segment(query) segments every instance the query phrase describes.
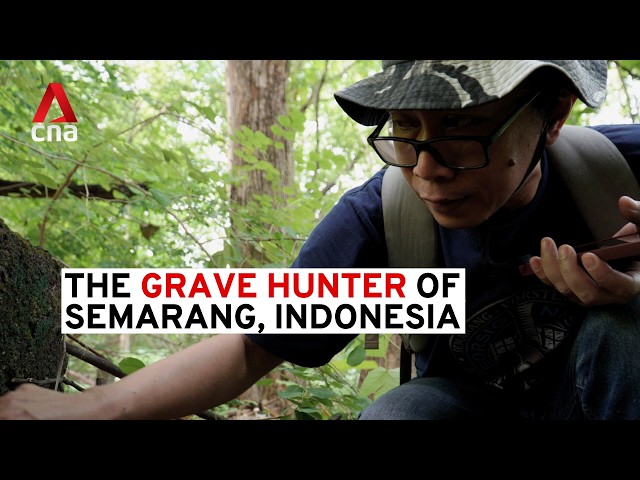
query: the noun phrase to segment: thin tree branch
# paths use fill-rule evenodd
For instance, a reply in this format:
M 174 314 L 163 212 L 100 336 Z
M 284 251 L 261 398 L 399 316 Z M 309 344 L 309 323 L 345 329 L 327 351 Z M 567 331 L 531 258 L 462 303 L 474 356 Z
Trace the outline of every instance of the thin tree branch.
M 84 164 L 86 161 L 86 155 L 83 160 L 78 164 L 74 165 L 70 171 L 67 174 L 54 195 L 53 196 L 45 211 L 43 219 L 40 226 L 39 237 L 39 246 L 44 248 L 44 234 L 49 215 L 51 210 L 63 191 L 69 184 L 73 176 L 80 166 L 80 164 Z
M 67 342 L 66 347 L 67 353 L 93 366 L 118 378 L 123 378 L 126 374 L 116 365 L 106 359 L 86 350 Z

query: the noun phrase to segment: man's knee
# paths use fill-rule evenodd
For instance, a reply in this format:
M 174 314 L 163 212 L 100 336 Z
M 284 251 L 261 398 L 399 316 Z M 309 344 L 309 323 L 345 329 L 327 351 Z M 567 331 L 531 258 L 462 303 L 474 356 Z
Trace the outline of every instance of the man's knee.
M 587 314 L 579 332 L 577 342 L 583 349 L 594 353 L 599 351 L 614 352 L 620 354 L 633 353 L 632 357 L 636 358 L 635 354 L 640 341 L 640 298 L 636 298 L 627 304 L 623 305 L 613 305 L 591 309 Z
M 452 420 L 492 418 L 496 415 L 502 415 L 505 411 L 504 406 L 499 400 L 497 395 L 487 387 L 460 380 L 437 377 L 416 379 L 395 388 L 382 395 L 361 412 L 359 419 L 364 420 Z

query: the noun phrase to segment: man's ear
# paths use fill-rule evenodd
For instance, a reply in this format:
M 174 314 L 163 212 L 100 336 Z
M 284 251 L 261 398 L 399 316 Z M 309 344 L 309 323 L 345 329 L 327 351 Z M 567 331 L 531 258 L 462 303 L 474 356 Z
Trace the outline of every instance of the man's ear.
M 557 139 L 563 126 L 569 115 L 577 98 L 576 96 L 568 91 L 563 89 L 559 94 L 554 103 L 550 108 L 549 115 L 549 120 L 547 128 L 546 145 L 548 146 L 553 144 Z

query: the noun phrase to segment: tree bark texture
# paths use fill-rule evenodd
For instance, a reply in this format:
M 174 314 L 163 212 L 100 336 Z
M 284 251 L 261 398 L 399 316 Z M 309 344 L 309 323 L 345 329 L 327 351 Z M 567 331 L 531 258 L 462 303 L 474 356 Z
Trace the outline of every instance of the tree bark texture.
M 285 143 L 285 149 L 277 149 L 272 146 L 261 152 L 256 152 L 259 159 L 267 161 L 281 173 L 281 185 L 291 185 L 294 179 L 294 163 L 289 157 L 289 144 L 282 138 L 276 138 L 271 131 L 271 126 L 278 123 L 278 116 L 286 114 L 286 90 L 288 75 L 288 60 L 229 60 L 226 65 L 227 122 L 230 134 L 244 127 L 261 132 L 266 136 L 276 141 Z M 266 180 L 262 171 L 255 170 L 250 172 L 249 181 L 232 188 L 231 199 L 244 206 L 256 194 L 274 194 L 272 187 Z M 230 141 L 230 159 L 232 167 L 244 166 L 244 160 L 236 153 L 240 146 L 237 142 Z
M 58 384 L 62 391 L 62 377 L 66 370 L 67 357 L 65 353 L 64 338 L 61 332 L 61 291 L 60 270 L 63 265 L 44 250 L 38 247 L 33 246 L 26 240 L 10 230 L 0 218 L 0 395 L 7 391 L 18 382 L 31 381 L 52 389 Z

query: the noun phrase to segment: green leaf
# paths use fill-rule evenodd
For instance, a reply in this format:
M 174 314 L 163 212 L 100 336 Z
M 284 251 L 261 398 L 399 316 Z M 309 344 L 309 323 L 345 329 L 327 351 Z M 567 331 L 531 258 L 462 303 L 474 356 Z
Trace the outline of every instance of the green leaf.
M 56 189 L 58 188 L 58 184 L 53 179 L 46 175 L 42 174 L 38 172 L 30 171 L 30 172 L 36 180 L 44 185 L 49 188 Z
M 354 369 L 354 367 L 348 364 L 346 360 L 338 359 L 340 358 L 335 358 L 330 362 L 335 368 L 341 371 L 349 371 Z M 358 370 L 371 370 L 379 366 L 374 360 L 366 360 L 357 366 Z
M 388 370 L 382 367 L 379 367 L 368 372 L 366 377 L 362 384 L 359 392 L 361 396 L 367 397 L 372 394 L 376 398 L 398 385 L 399 379 L 399 370 L 397 369 Z
M 303 112 L 297 110 L 293 110 L 290 114 L 292 129 L 299 131 L 303 131 L 306 118 Z
M 192 102 L 187 102 L 194 107 L 209 120 L 212 122 L 216 122 L 217 116 L 215 112 L 211 106 L 202 106 L 196 103 Z
M 144 362 L 136 358 L 132 357 L 127 357 L 120 361 L 118 365 L 123 372 L 128 375 L 145 366 Z
M 315 398 L 320 399 L 327 399 L 335 397 L 335 391 L 334 393 L 331 389 L 325 388 L 317 388 L 313 387 L 308 389 L 308 391 L 309 395 Z
M 290 127 L 292 123 L 290 118 L 288 116 L 280 115 L 277 118 L 278 123 L 285 127 Z
M 306 393 L 304 389 L 298 385 L 289 385 L 282 391 L 278 392 L 278 395 L 280 398 L 289 399 L 297 398 L 302 396 Z
M 169 207 L 172 203 L 172 201 L 162 192 L 156 189 L 152 188 L 150 192 L 152 196 L 158 203 L 164 207 Z
M 296 420 L 315 420 L 316 418 L 308 413 L 298 410 L 296 410 L 295 415 Z
M 281 127 L 277 125 L 274 125 L 270 127 L 271 132 L 275 134 L 275 135 L 282 136 L 284 135 L 284 131 Z
M 162 149 L 162 154 L 166 162 L 169 162 L 176 159 L 175 154 L 171 151 L 166 149 Z
M 365 349 L 364 344 L 359 344 L 350 352 L 347 358 L 347 363 L 352 366 L 356 366 L 362 363 L 365 359 L 366 353 Z
M 199 182 L 204 183 L 208 183 L 209 179 L 208 175 L 202 172 L 195 169 L 189 169 L 188 174 L 190 177 Z
M 24 159 L 19 162 L 24 166 L 30 166 L 28 167 L 39 169 L 44 168 L 44 165 L 41 163 L 39 163 Z
M 262 133 L 263 132 L 257 131 L 256 134 L 254 141 L 259 148 L 264 148 L 269 145 L 273 144 L 273 140 Z
M 273 384 L 274 383 L 273 379 L 264 377 L 266 378 L 259 379 L 255 384 L 255 385 L 262 386 L 269 386 Z
M 113 195 L 114 199 L 127 200 L 129 197 L 118 190 L 116 189 L 112 189 L 111 191 Z

